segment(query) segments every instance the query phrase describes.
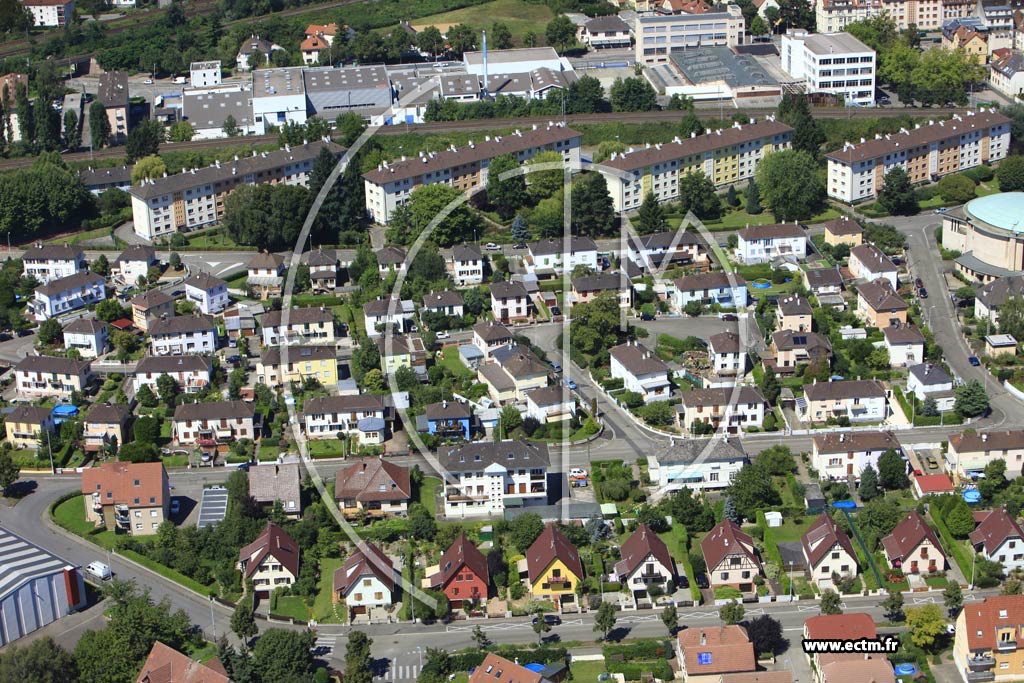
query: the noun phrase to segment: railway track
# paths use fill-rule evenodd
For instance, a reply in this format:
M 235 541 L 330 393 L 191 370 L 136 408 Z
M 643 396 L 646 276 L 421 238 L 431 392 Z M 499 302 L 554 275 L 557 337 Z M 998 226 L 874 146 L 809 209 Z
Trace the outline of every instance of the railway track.
M 480 119 L 385 126 L 377 132 L 382 135 L 394 135 L 406 133 L 436 133 L 474 131 L 486 131 L 498 129 L 545 125 L 558 117 L 530 117 L 526 118 Z M 614 123 L 657 123 L 678 121 L 683 113 L 676 111 L 660 111 L 656 112 L 587 114 L 566 116 L 566 124 L 571 125 Z M 851 110 L 818 108 L 813 110 L 815 118 L 832 119 L 853 117 L 856 110 L 856 117 L 869 117 L 888 118 L 906 115 L 941 117 L 965 111 L 961 109 L 889 109 Z M 188 151 L 210 149 L 240 145 L 255 145 L 273 143 L 278 138 L 273 133 L 268 135 L 231 139 L 196 140 L 188 142 L 164 143 L 163 151 Z M 67 153 L 61 156 L 68 163 L 124 157 L 124 147 L 115 147 L 96 151 Z M 33 156 L 14 159 L 0 160 L 0 170 L 12 170 L 29 166 L 34 162 Z M 774 109 L 760 108 L 756 109 L 724 110 L 725 119 L 738 111 L 758 119 L 774 113 Z M 719 110 L 696 109 L 697 116 L 707 120 L 719 120 Z

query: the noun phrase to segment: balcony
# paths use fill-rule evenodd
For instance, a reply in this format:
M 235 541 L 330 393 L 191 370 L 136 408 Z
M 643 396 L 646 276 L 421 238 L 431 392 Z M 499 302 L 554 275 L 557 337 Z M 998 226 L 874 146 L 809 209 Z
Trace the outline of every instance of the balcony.
M 997 642 L 997 650 L 1000 652 L 1012 652 L 1017 650 L 1017 644 L 1015 640 L 1001 640 Z
M 489 499 L 489 495 L 486 493 L 475 494 L 457 487 L 447 487 L 445 493 L 446 499 L 452 502 L 467 501 L 484 501 Z
M 995 674 L 990 671 L 985 672 L 966 672 L 966 681 L 969 683 L 987 683 L 995 680 Z
M 118 529 L 125 530 L 129 530 L 131 527 L 130 512 L 127 506 L 122 504 L 114 505 L 114 520 Z
M 994 667 L 996 663 L 995 658 L 990 655 L 977 655 L 968 659 L 967 662 L 969 669 L 973 672 L 985 671 Z

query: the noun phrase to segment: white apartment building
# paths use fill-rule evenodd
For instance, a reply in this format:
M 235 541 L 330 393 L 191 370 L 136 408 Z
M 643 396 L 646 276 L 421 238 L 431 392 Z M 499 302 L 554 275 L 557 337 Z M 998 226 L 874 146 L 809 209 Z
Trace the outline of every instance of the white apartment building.
M 186 299 L 195 303 L 198 310 L 207 315 L 218 313 L 228 306 L 229 301 L 226 281 L 200 270 L 183 283 Z
M 723 46 L 733 47 L 743 43 L 745 32 L 745 23 L 739 6 L 730 4 L 722 11 L 688 14 L 678 14 L 638 13 L 634 24 L 635 56 L 637 63 L 647 65 L 666 63 L 670 53 L 700 47 Z
M 89 264 L 85 257 L 83 250 L 79 247 L 66 244 L 58 245 L 48 245 L 38 242 L 22 254 L 23 268 L 23 275 L 33 277 L 41 283 L 46 284 L 53 280 L 64 278 L 78 273 L 88 271 Z
M 712 374 L 719 376 L 743 376 L 748 368 L 746 350 L 739 335 L 735 332 L 727 331 L 710 336 L 708 340 L 708 351 Z
M 19 397 L 33 398 L 50 397 L 68 400 L 73 392 L 82 392 L 93 379 L 90 361 L 50 356 L 26 356 L 14 367 L 16 392 Z
M 260 69 L 253 72 L 252 106 L 254 118 L 254 127 L 257 135 L 266 134 L 268 125 L 281 127 L 288 123 L 305 124 L 307 117 L 307 96 L 301 67 Z
M 542 128 L 538 127 L 504 136 L 485 136 L 484 140 L 470 141 L 465 147 L 459 148 L 454 145 L 440 152 L 424 153 L 417 157 L 384 163 L 376 169 L 364 174 L 365 198 L 367 213 L 376 223 L 387 224 L 394 209 L 407 200 L 415 188 L 424 185 L 443 183 L 463 191 L 486 185 L 488 165 L 493 158 L 511 153 L 521 164 L 543 151 L 556 151 L 562 154 L 564 162 L 577 168 L 580 160 L 581 136 L 577 131 L 555 124 Z
M 751 226 L 738 232 L 738 245 L 735 252 L 738 260 L 746 265 L 768 262 L 780 257 L 801 260 L 805 259 L 808 239 L 805 231 L 798 223 L 786 224 Z
M 34 297 L 25 312 L 33 315 L 36 321 L 41 322 L 99 302 L 106 298 L 105 278 L 86 271 L 51 281 L 49 284 L 41 285 L 34 290 Z
M 124 285 L 136 285 L 140 277 L 146 279 L 150 268 L 159 265 L 159 261 L 153 248 L 146 245 L 129 245 L 117 258 L 111 266 L 111 275 L 119 278 Z
M 490 289 L 492 310 L 495 320 L 504 323 L 512 321 L 526 319 L 531 315 L 532 307 L 531 299 L 524 286 L 518 282 L 503 281 L 492 284 Z
M 332 344 L 336 341 L 333 312 L 325 307 L 311 307 L 268 311 L 263 317 L 261 323 L 262 341 L 265 348 L 285 344 Z
M 568 254 L 565 253 L 565 241 L 561 239 L 546 239 L 528 244 L 528 255 L 526 261 L 527 271 L 533 273 L 561 275 L 566 269 L 571 272 L 578 266 L 585 266 L 597 273 L 599 269 L 596 243 L 590 237 L 571 237 L 569 241 Z
M 134 231 L 141 238 L 151 241 L 165 238 L 179 230 L 190 230 L 219 221 L 224 213 L 224 199 L 231 190 L 242 184 L 282 183 L 306 186 L 315 159 L 325 146 L 339 157 L 343 150 L 334 143 L 315 141 L 293 147 L 286 145 L 284 149 L 260 153 L 226 162 L 216 162 L 207 167 L 189 170 L 162 178 L 152 179 L 131 188 Z
M 144 386 L 148 386 L 154 394 L 158 394 L 158 379 L 167 374 L 176 382 L 182 393 L 196 393 L 203 390 L 209 385 L 213 371 L 212 362 L 207 355 L 183 355 L 181 356 L 145 356 L 138 361 L 133 377 L 134 389 L 136 393 Z
M 375 420 L 384 422 L 387 410 L 380 396 L 368 394 L 316 397 L 305 400 L 303 407 L 302 422 L 307 438 L 314 440 L 319 439 L 336 439 L 338 433 L 355 434 L 359 432 L 359 424 L 365 420 Z
M 746 280 L 738 275 L 730 275 L 720 271 L 685 276 L 674 281 L 674 290 L 671 297 L 673 307 L 678 311 L 682 311 L 688 303 L 695 301 L 704 305 L 716 304 L 726 307 L 744 308 L 748 303 L 748 293 Z
M 75 0 L 26 0 L 22 6 L 31 13 L 33 20 L 33 25 L 37 27 L 65 27 L 74 14 Z
M 472 286 L 482 284 L 485 259 L 478 245 L 455 245 L 452 250 L 452 257 L 448 264 L 451 277 L 457 286 Z
M 218 401 L 214 402 L 179 404 L 175 410 L 172 426 L 172 436 L 178 444 L 188 444 L 211 445 L 215 443 L 226 443 L 244 438 L 255 439 L 255 412 L 252 405 L 244 401 Z
M 811 465 L 823 479 L 834 479 L 845 480 L 851 475 L 859 479 L 861 473 L 869 464 L 877 471 L 879 457 L 889 449 L 902 453 L 901 444 L 892 432 L 865 431 L 852 433 L 833 433 L 814 436 L 812 442 Z
M 678 183 L 681 178 L 692 172 L 703 172 L 718 188 L 752 178 L 755 174 L 757 165 L 766 153 L 789 148 L 793 132 L 792 128 L 770 117 L 760 121 L 745 125 L 736 123 L 730 128 L 720 129 L 684 140 L 677 137 L 672 142 L 628 149 L 623 153 L 613 153 L 610 159 L 598 165 L 597 170 L 605 176 L 615 211 L 629 211 L 638 209 L 647 193 L 653 193 L 660 203 L 679 199 Z
M 414 321 L 415 315 L 415 304 L 410 300 L 403 300 L 394 296 L 389 296 L 367 302 L 363 306 L 364 323 L 367 336 L 374 337 L 384 334 L 390 330 L 396 330 L 401 333 L 407 331 Z
M 931 121 L 926 125 L 918 125 L 912 130 L 903 129 L 897 134 L 878 135 L 872 140 L 861 139 L 859 144 L 847 142 L 843 148 L 827 155 L 827 190 L 830 197 L 849 203 L 875 199 L 883 186 L 885 173 L 898 165 L 908 173 L 912 183 L 934 182 L 946 175 L 1003 159 L 1009 153 L 1010 121 L 1005 115 L 984 108 L 964 115 L 955 115 L 949 120 Z
M 201 88 L 221 85 L 222 81 L 222 64 L 220 60 L 213 60 L 201 62 L 190 62 L 190 76 L 189 85 L 193 88 Z
M 496 442 L 474 442 L 455 447 L 442 448 L 438 453 L 439 464 L 450 476 L 445 488 L 444 501 L 445 516 L 450 519 L 478 516 L 503 516 L 506 509 L 527 507 L 547 504 L 547 473 L 550 463 L 546 444 L 535 444 L 514 440 Z M 453 477 L 456 483 L 450 483 Z
M 783 35 L 781 60 L 783 70 L 795 79 L 804 79 L 808 93 L 827 93 L 842 96 L 846 105 L 874 106 L 876 67 L 876 52 L 848 33 L 811 34 L 803 30 L 790 30 Z
M 63 331 L 64 345 L 66 349 L 76 349 L 82 358 L 94 358 L 106 352 L 108 337 L 107 323 L 93 318 L 80 317 L 65 326 Z
M 855 279 L 862 279 L 870 282 L 880 279 L 885 279 L 894 291 L 899 288 L 898 275 L 898 269 L 889 257 L 873 244 L 865 243 L 851 248 L 848 264 L 851 273 Z
M 713 438 L 709 440 L 699 439 L 676 439 L 666 451 L 647 456 L 651 481 L 657 486 L 659 492 L 667 493 L 679 490 L 685 487 L 695 491 L 722 489 L 729 486 L 734 476 L 749 462 L 740 440 L 736 438 Z
M 705 388 L 681 393 L 682 404 L 676 408 L 678 421 L 685 431 L 692 434 L 697 423 L 712 426 L 716 431 L 721 428 L 730 434 L 738 434 L 751 427 L 760 428 L 764 421 L 766 401 L 758 388 L 746 386 L 719 388 Z
M 214 320 L 210 315 L 191 315 L 154 319 L 149 322 L 149 331 L 152 354 L 158 356 L 200 354 L 211 354 L 217 349 L 217 335 Z
M 612 378 L 622 378 L 626 391 L 633 391 L 643 396 L 645 403 L 671 399 L 671 385 L 669 381 L 668 368 L 659 358 L 644 346 L 636 342 L 613 347 L 610 351 L 610 373 Z

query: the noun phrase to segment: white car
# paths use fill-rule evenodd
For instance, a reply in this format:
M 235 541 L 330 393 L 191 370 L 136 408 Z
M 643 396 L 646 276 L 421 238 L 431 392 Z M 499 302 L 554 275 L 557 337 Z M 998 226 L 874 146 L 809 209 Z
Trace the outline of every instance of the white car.
M 438 339 L 449 339 L 450 337 L 450 333 L 446 331 L 443 331 L 436 333 L 435 338 Z
M 485 245 L 485 249 L 491 251 L 495 251 L 500 249 L 500 247 L 496 244 L 492 242 L 490 242 Z
M 580 468 L 572 468 L 570 471 L 570 477 L 578 477 L 587 478 L 588 474 L 587 470 Z
M 148 78 L 143 81 L 143 83 L 146 85 L 151 85 L 153 84 L 153 80 L 149 78 Z

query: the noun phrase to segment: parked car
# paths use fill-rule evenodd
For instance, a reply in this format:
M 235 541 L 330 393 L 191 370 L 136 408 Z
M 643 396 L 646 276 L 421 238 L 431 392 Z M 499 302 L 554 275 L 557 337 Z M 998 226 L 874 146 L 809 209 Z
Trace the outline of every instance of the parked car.
M 706 575 L 699 572 L 695 574 L 695 580 L 697 584 L 698 588 L 704 589 L 709 588 L 709 583 Z
M 527 248 L 526 244 L 522 242 L 520 242 L 513 245 L 513 249 L 519 250 L 523 250 Z
M 561 315 L 561 311 L 559 306 L 552 306 L 550 309 L 551 314 L 554 316 L 559 316 Z
M 170 505 L 170 512 L 171 516 L 179 514 L 180 510 L 180 500 L 177 498 L 172 498 Z
M 972 366 L 977 367 L 981 365 L 981 363 L 979 358 L 975 356 L 972 356 L 968 358 L 969 362 Z
M 576 382 L 572 379 L 567 379 L 566 382 L 566 386 L 571 390 L 575 391 L 577 388 L 577 386 Z
M 495 251 L 500 249 L 500 248 L 497 244 L 492 242 L 488 242 L 485 246 L 485 249 L 491 251 Z
M 922 287 L 919 290 L 919 298 L 924 299 L 928 298 L 928 294 L 926 288 Z
M 552 626 L 561 625 L 561 620 L 559 616 L 554 614 L 544 614 L 543 617 L 545 623 Z M 541 617 L 534 617 L 532 621 L 533 624 L 537 624 Z
M 915 279 L 915 287 L 919 288 L 923 287 L 923 283 L 922 279 L 918 277 L 918 278 Z
M 679 577 L 678 582 L 679 588 L 686 589 L 690 587 L 689 579 L 684 575 Z
M 235 354 L 227 357 L 226 362 L 233 364 L 238 364 L 242 361 L 240 355 Z
M 446 331 L 436 332 L 435 337 L 437 339 L 449 339 L 450 337 L 450 333 Z
M 245 462 L 237 465 L 237 469 L 246 472 L 248 472 L 251 466 L 251 462 Z
M 95 578 L 102 581 L 110 580 L 112 577 L 112 573 L 108 565 L 99 561 L 95 561 L 88 564 L 85 569 L 85 572 Z
M 550 361 L 550 365 L 555 373 L 560 374 L 562 371 L 562 367 L 559 362 L 554 361 Z
M 152 85 L 153 83 L 153 79 L 149 78 L 148 78 L 143 81 L 143 84 L 148 85 Z
M 727 314 L 721 314 L 720 318 L 724 321 L 731 322 L 737 322 L 739 318 L 734 314 L 725 313 Z
M 645 321 L 652 321 L 656 320 L 655 315 L 650 313 L 645 312 L 640 314 L 640 320 Z
M 939 469 L 939 464 L 937 460 L 934 456 L 929 456 L 926 460 L 928 466 L 934 469 Z
M 572 468 L 570 471 L 570 477 L 587 477 L 588 473 L 586 469 L 580 468 Z

